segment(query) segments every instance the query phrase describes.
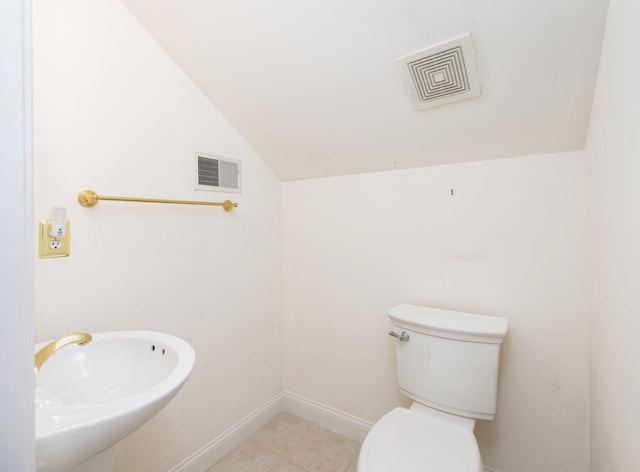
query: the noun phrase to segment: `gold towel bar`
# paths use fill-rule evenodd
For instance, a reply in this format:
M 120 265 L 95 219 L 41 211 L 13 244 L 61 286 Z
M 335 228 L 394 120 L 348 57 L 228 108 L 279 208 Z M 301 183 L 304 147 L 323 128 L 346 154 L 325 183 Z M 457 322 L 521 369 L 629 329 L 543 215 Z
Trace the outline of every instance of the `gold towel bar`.
M 221 206 L 227 213 L 239 204 L 229 200 L 225 200 L 224 202 L 215 202 L 193 201 L 179 200 L 157 199 L 130 197 L 104 196 L 100 196 L 91 190 L 83 190 L 78 195 L 78 202 L 85 207 L 91 207 L 96 206 L 99 200 L 138 202 L 156 203 L 179 204 L 215 206 Z

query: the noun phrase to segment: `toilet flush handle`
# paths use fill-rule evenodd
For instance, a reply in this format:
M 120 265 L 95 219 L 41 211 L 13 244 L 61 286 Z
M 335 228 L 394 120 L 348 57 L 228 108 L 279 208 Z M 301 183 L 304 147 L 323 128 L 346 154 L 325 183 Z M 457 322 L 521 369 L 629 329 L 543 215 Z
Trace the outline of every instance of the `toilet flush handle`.
M 401 331 L 403 332 L 400 334 L 398 334 L 391 330 L 388 334 L 393 337 L 398 338 L 400 341 L 404 342 L 408 342 L 410 338 L 409 334 L 405 331 Z

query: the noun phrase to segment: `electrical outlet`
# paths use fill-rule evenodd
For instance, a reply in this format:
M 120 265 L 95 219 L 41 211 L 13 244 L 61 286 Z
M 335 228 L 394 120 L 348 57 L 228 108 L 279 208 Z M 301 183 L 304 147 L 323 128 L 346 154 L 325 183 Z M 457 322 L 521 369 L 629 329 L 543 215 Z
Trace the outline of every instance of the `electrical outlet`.
M 54 250 L 58 250 L 62 248 L 62 242 L 58 240 L 51 240 L 48 245 L 50 249 Z
M 70 225 L 69 221 L 66 221 L 66 234 L 61 237 L 52 237 L 50 234 L 52 224 L 50 220 L 48 221 L 39 221 L 39 258 L 45 258 L 62 257 L 69 256 L 70 252 Z

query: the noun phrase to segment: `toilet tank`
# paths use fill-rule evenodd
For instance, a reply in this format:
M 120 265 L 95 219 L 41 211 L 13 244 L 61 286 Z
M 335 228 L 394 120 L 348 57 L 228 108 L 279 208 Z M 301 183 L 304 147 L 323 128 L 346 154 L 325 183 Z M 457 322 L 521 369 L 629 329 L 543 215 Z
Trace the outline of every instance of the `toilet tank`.
M 406 332 L 409 336 L 408 341 L 396 340 L 398 380 L 401 392 L 419 403 L 451 414 L 478 419 L 493 419 L 496 407 L 499 358 L 500 347 L 508 325 L 507 319 L 503 318 L 473 314 L 402 304 L 393 308 L 389 313 L 396 334 Z

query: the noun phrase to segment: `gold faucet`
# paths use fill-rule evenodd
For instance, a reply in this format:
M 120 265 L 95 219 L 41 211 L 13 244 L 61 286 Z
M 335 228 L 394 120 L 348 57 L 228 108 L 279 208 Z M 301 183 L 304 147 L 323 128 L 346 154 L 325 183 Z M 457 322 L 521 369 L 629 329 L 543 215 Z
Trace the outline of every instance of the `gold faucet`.
M 58 338 L 49 343 L 38 351 L 35 355 L 34 373 L 37 374 L 42 365 L 55 353 L 62 348 L 70 344 L 86 345 L 87 343 L 91 342 L 92 338 L 91 334 L 85 333 L 72 333 L 65 335 Z

